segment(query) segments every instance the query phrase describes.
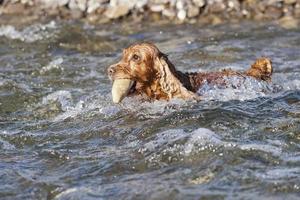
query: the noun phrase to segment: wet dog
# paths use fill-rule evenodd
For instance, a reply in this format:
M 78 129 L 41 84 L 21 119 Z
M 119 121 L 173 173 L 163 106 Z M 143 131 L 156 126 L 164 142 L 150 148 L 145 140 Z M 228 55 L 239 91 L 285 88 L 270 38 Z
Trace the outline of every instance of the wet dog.
M 164 54 L 152 43 L 143 42 L 143 43 L 136 44 L 124 49 L 121 61 L 109 67 L 107 71 L 110 78 L 113 82 L 112 91 L 113 101 L 117 103 L 121 102 L 123 98 L 129 95 L 140 95 L 149 100 L 169 100 L 173 98 L 192 99 L 200 99 L 200 96 L 196 93 L 201 86 L 205 83 L 220 85 L 226 85 L 225 78 L 234 76 L 251 77 L 263 81 L 270 81 L 273 70 L 271 60 L 267 58 L 260 58 L 255 61 L 247 71 L 241 72 L 230 70 L 224 70 L 217 72 L 184 73 L 176 70 L 173 64 L 169 61 L 168 57 Z

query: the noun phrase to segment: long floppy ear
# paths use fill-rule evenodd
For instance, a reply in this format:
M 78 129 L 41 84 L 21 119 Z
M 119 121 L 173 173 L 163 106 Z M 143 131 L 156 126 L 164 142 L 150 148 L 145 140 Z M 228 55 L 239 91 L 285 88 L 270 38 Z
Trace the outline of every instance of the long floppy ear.
M 162 54 L 158 56 L 157 56 L 154 61 L 156 70 L 159 72 L 159 82 L 162 89 L 168 96 L 169 99 L 176 97 L 186 99 L 192 99 L 199 100 L 200 98 L 199 96 L 185 88 L 183 84 L 179 79 L 180 76 L 173 65 L 168 59 L 166 55 Z
M 256 60 L 255 63 L 252 64 L 250 69 L 246 72 L 247 75 L 252 76 L 257 79 L 266 81 L 270 82 L 273 71 L 272 63 L 270 59 L 268 58 L 263 57 Z

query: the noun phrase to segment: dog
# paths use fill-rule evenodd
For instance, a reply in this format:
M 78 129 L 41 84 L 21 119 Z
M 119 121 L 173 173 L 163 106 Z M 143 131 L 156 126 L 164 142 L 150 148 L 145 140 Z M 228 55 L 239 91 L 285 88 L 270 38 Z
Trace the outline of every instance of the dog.
M 174 65 L 171 63 L 166 54 L 162 53 L 154 44 L 147 42 L 144 42 L 135 44 L 123 50 L 123 57 L 119 62 L 108 67 L 107 72 L 109 77 L 113 82 L 112 91 L 113 101 L 116 103 L 120 103 L 126 96 L 133 95 L 142 95 L 147 100 L 169 100 L 173 98 L 192 99 L 200 100 L 201 98 L 197 93 L 198 89 L 206 83 L 216 85 L 226 85 L 225 78 L 234 76 L 247 77 L 251 77 L 258 80 L 270 82 L 273 71 L 271 60 L 268 58 L 263 57 L 256 60 L 247 71 L 242 72 L 234 71 L 230 69 L 226 69 L 216 72 L 208 72 L 186 73 L 181 72 L 175 69 Z

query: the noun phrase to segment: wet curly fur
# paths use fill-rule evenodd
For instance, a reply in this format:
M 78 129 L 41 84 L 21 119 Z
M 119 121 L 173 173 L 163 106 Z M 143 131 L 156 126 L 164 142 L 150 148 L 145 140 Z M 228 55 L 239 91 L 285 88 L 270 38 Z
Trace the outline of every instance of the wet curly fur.
M 235 76 L 240 76 L 244 77 L 247 76 L 264 81 L 270 81 L 273 70 L 271 61 L 267 58 L 259 58 L 250 68 L 250 69 L 244 72 L 239 72 L 231 70 L 224 70 L 217 72 L 184 73 L 176 70 L 173 64 L 169 60 L 167 56 L 161 52 L 159 50 L 155 45 L 151 43 L 144 42 L 136 44 L 124 49 L 122 60 L 108 68 L 108 74 L 111 80 L 120 79 L 129 79 L 133 80 L 135 84 L 131 89 L 129 95 L 138 94 L 142 95 L 150 100 L 161 100 L 159 99 L 169 100 L 172 98 L 193 99 L 197 99 L 201 98 L 196 93 L 199 88 L 205 83 L 220 85 L 226 84 L 225 79 L 226 77 Z

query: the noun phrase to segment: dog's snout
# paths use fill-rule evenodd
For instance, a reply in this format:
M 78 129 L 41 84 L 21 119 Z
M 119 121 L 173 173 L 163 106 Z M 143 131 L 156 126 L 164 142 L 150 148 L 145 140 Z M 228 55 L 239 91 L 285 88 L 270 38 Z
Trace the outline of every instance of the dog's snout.
M 113 65 L 111 66 L 107 69 L 107 72 L 110 77 L 111 76 L 115 73 L 115 66 Z

